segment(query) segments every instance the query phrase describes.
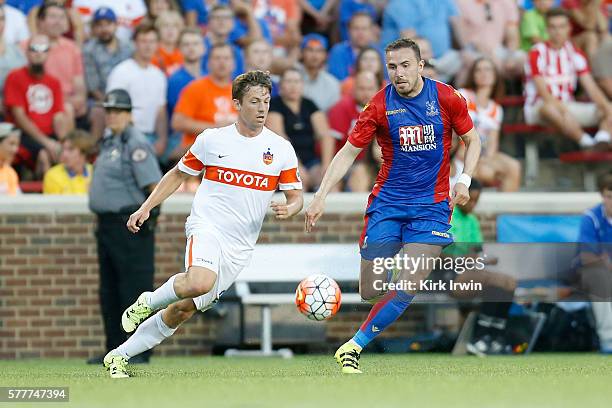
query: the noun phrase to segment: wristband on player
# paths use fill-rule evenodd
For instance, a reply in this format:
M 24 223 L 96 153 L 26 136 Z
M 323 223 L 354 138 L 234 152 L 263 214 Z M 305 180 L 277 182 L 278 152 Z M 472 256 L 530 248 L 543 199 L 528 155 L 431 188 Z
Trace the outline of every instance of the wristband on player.
M 457 181 L 457 183 L 461 183 L 465 185 L 469 188 L 471 184 L 471 176 L 468 175 L 464 173 L 462 173 L 459 177 Z

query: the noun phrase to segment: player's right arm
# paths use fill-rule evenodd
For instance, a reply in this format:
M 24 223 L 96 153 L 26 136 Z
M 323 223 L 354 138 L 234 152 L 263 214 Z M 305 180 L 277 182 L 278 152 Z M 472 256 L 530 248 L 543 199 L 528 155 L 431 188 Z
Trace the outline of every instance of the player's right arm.
M 361 151 L 368 146 L 376 133 L 381 121 L 378 104 L 380 99 L 384 97 L 384 90 L 375 95 L 371 102 L 365 106 L 358 119 L 346 143 L 335 156 L 327 169 L 320 186 L 308 208 L 305 214 L 305 228 L 306 232 L 311 232 L 316 223 L 323 213 L 325 199 L 331 190 L 345 175 Z

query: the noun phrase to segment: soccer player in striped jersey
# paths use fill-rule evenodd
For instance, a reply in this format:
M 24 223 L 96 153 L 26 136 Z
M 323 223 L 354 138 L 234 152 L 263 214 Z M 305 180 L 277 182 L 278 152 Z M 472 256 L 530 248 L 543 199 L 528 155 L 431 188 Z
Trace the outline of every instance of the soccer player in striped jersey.
M 403 38 L 390 43 L 385 50 L 386 66 L 391 83 L 376 94 L 362 112 L 347 142 L 333 159 L 313 200 L 306 212 L 306 231 L 310 232 L 323 213 L 325 198 L 334 185 L 341 180 L 357 156 L 375 136 L 382 149 L 383 163 L 368 202 L 365 214 L 365 224 L 360 241 L 361 254 L 360 293 L 364 300 L 376 301 L 368 317 L 353 338 L 339 348 L 335 356 L 344 373 L 360 373 L 359 358 L 362 349 L 401 315 L 413 299 L 415 291 L 411 289 L 382 291 L 373 283 L 381 278 L 374 268 L 375 259 L 393 257 L 401 251 L 404 257 L 430 259 L 436 259 L 444 246 L 453 242 L 448 231 L 452 205 L 465 204 L 469 199 L 468 188 L 480 154 L 480 140 L 468 112 L 465 100 L 461 94 L 448 85 L 422 76 L 424 65 L 418 45 L 412 40 Z M 453 131 L 459 135 L 466 145 L 463 172 L 450 195 L 449 189 L 450 150 Z M 427 261 L 412 270 L 397 270 L 399 280 L 417 282 L 427 277 L 431 271 L 431 262 Z

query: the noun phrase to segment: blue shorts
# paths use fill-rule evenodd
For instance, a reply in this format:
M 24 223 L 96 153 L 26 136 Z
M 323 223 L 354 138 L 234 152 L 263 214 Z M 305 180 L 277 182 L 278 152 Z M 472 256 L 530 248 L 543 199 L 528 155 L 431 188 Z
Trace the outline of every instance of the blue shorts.
M 372 260 L 378 257 L 392 257 L 397 254 L 405 243 L 416 243 L 446 246 L 453 242 L 452 236 L 449 232 L 451 213 L 448 199 L 437 203 L 408 205 L 404 204 L 382 203 L 374 197 L 371 199 L 365 214 L 365 224 L 360 240 L 361 256 L 365 259 Z

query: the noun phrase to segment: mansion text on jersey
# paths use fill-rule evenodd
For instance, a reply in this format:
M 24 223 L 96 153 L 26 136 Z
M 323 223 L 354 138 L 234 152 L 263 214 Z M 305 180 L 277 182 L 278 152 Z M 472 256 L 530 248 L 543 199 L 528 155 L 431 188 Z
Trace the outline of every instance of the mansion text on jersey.
M 434 125 L 429 124 L 427 125 L 403 126 L 399 126 L 399 137 L 401 150 L 405 152 L 411 152 L 435 150 L 437 147 L 434 131 Z

